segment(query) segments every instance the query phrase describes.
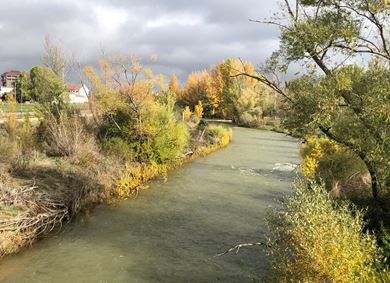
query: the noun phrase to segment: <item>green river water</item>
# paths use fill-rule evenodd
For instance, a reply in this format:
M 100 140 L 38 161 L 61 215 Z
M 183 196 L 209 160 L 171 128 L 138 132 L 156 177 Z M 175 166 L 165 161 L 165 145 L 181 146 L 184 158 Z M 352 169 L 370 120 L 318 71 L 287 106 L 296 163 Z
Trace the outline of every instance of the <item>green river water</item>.
M 142 192 L 136 200 L 125 201 L 116 206 L 102 206 L 93 210 L 90 215 L 80 216 L 58 233 L 37 243 L 32 247 L 14 256 L 3 259 L 0 263 L 0 282 L 262 282 L 270 267 L 264 248 L 258 247 L 241 250 L 238 255 L 232 253 L 219 257 L 212 257 L 236 244 L 261 240 L 266 232 L 265 215 L 270 206 L 277 206 L 282 195 L 289 192 L 295 173 L 292 169 L 299 161 L 296 139 L 272 132 L 235 128 L 233 142 L 229 147 L 185 166 L 169 174 L 168 180 L 161 179 L 152 182 L 150 189 Z

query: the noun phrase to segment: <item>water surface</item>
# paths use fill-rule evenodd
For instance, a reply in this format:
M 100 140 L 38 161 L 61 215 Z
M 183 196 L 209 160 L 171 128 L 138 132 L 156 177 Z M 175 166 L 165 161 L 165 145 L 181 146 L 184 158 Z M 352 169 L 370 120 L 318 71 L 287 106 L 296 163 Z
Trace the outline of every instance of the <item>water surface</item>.
M 251 282 L 262 281 L 263 276 L 269 271 L 269 264 L 263 248 L 259 247 L 242 250 L 237 256 L 233 253 L 220 257 L 212 257 L 234 245 L 245 242 L 253 242 L 263 238 L 266 230 L 265 217 L 268 206 L 276 206 L 282 194 L 288 192 L 295 173 L 291 171 L 299 161 L 297 151 L 297 141 L 285 135 L 263 131 L 235 128 L 233 142 L 229 147 L 205 158 L 201 158 L 170 174 L 168 180 L 157 180 L 152 183 L 150 190 L 142 191 L 137 200 L 129 200 L 114 206 L 102 206 L 97 208 L 88 216 L 81 216 L 65 228 L 62 232 L 42 241 L 14 256 L 3 259 L 0 263 L 0 282 Z

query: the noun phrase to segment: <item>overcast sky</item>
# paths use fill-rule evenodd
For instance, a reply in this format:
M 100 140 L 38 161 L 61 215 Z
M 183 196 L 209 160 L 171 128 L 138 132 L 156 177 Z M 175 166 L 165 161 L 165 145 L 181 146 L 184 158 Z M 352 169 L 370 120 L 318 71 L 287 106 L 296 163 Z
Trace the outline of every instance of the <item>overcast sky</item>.
M 199 0 L 193 1 L 171 0 L 20 0 L 1 0 L 0 21 L 0 73 L 11 69 L 28 70 L 33 66 L 39 64 L 43 49 L 43 42 L 46 34 L 61 41 L 69 53 L 74 53 L 82 64 L 92 64 L 100 55 L 102 49 L 107 54 L 132 52 L 146 59 L 151 55 L 157 55 L 158 60 L 152 67 L 155 72 L 167 75 L 175 72 L 182 80 L 192 71 L 206 68 L 226 58 L 242 58 L 250 61 L 257 65 L 261 64 L 278 46 L 278 31 L 275 27 L 248 22 L 248 19 L 265 19 L 278 9 L 277 0 Z

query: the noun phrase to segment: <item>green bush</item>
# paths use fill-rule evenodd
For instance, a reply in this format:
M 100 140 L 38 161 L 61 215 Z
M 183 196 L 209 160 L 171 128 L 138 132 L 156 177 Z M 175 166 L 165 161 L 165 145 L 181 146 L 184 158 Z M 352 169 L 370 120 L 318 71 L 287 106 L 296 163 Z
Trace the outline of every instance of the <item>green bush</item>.
M 108 138 L 103 141 L 103 148 L 106 152 L 119 158 L 119 159 L 128 160 L 133 160 L 135 156 L 134 148 L 128 143 L 123 139 L 119 137 L 111 137 L 113 138 Z
M 271 233 L 270 242 L 270 252 L 273 258 L 273 266 L 275 270 L 275 275 L 278 282 L 385 282 L 389 280 L 389 271 L 383 269 L 383 258 L 373 235 L 363 232 L 363 212 L 354 208 L 349 203 L 335 203 L 322 186 L 310 184 L 300 181 L 294 185 L 294 194 L 287 199 L 282 210 L 273 212 L 268 218 Z
M 109 116 L 104 117 L 105 123 L 102 128 L 101 133 L 103 137 L 103 147 L 113 154 L 122 156 L 129 161 L 148 162 L 153 161 L 160 163 L 176 158 L 184 149 L 187 145 L 189 140 L 189 133 L 187 128 L 182 122 L 178 122 L 175 118 L 173 110 L 174 104 L 171 100 L 162 100 L 152 99 L 148 101 L 148 106 L 140 109 L 137 115 L 126 107 L 117 109 Z

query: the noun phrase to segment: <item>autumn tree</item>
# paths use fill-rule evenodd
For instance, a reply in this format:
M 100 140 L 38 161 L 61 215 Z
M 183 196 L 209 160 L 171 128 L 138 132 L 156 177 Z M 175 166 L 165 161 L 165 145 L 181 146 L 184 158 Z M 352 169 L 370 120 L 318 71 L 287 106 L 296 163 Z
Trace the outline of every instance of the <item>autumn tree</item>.
M 259 88 L 259 82 L 256 80 L 247 76 L 240 76 L 236 74 L 246 73 L 254 75 L 254 68 L 251 63 L 236 59 L 229 59 L 217 65 L 214 72 L 213 71 L 215 80 L 214 82 L 215 90 L 220 91 L 219 98 L 220 112 L 223 118 L 232 119 L 235 123 L 248 126 L 257 124 L 262 117 L 261 98 L 263 89 Z
M 148 161 L 163 162 L 176 157 L 186 145 L 189 137 L 187 128 L 182 123 L 175 121 L 174 110 L 175 98 L 164 81 L 162 75 L 154 75 L 150 69 L 144 67 L 136 55 L 117 55 L 105 58 L 99 61 L 100 71 L 88 65 L 84 70 L 87 82 L 91 88 L 91 95 L 94 105 L 96 119 L 100 135 L 99 136 L 104 148 L 108 151 L 121 156 L 125 159 L 135 161 Z
M 210 104 L 211 108 L 211 116 L 217 116 L 221 115 L 220 107 L 222 104 L 224 99 L 223 98 L 223 87 L 224 83 L 220 67 L 220 65 L 218 65 L 210 71 L 210 76 L 208 80 L 206 91 L 207 98 Z
M 181 97 L 181 93 L 178 82 L 177 77 L 175 74 L 173 74 L 170 79 L 169 86 L 169 90 L 173 92 L 176 96 L 177 99 L 180 99 Z
M 196 106 L 195 104 L 194 113 L 200 120 L 203 116 L 203 106 L 201 101 L 198 101 L 198 103 Z
M 208 104 L 207 101 L 207 93 L 209 82 L 209 73 L 205 70 L 201 71 L 194 72 L 189 75 L 185 86 L 182 92 L 182 100 L 183 105 L 187 105 L 193 110 L 198 101 L 202 101 L 204 104 Z
M 192 115 L 192 111 L 191 111 L 189 106 L 186 106 L 183 111 L 183 120 L 185 121 L 189 121 Z
M 229 59 L 221 62 L 209 70 L 194 72 L 190 74 L 182 93 L 182 102 L 183 106 L 189 106 L 194 110 L 199 100 L 202 104 L 203 112 L 206 117 L 210 117 L 227 119 L 231 119 L 238 124 L 247 125 L 251 124 L 253 126 L 258 123 L 262 115 L 262 107 L 266 106 L 266 101 L 263 97 L 265 93 L 270 93 L 269 91 L 265 91 L 259 82 L 255 79 L 238 75 L 244 72 L 255 75 L 254 66 L 248 62 L 236 59 Z

